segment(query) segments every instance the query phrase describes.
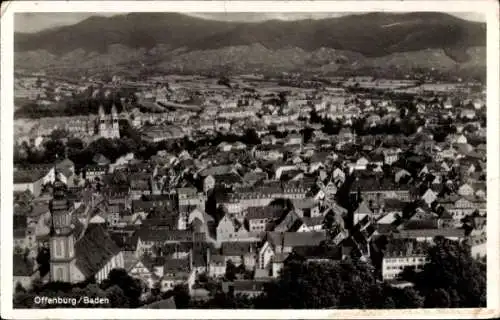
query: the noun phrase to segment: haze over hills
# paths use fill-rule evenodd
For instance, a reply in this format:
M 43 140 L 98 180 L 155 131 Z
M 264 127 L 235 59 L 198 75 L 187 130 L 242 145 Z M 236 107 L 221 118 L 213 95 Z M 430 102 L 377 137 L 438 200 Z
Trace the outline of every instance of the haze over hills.
M 176 13 L 133 13 L 109 17 L 94 16 L 74 25 L 55 28 L 32 34 L 20 33 L 15 34 L 16 68 L 78 68 L 97 69 L 105 67 L 115 68 L 145 65 L 163 70 L 189 72 L 208 71 L 222 67 L 233 72 L 271 71 L 295 71 L 334 72 L 339 69 L 352 70 L 367 68 L 394 68 L 402 70 L 434 68 L 442 70 L 476 70 L 485 68 L 486 27 L 484 23 L 467 21 L 442 13 L 372 13 L 315 20 L 302 20 L 290 21 L 272 20 L 261 22 L 229 22 L 203 19 Z

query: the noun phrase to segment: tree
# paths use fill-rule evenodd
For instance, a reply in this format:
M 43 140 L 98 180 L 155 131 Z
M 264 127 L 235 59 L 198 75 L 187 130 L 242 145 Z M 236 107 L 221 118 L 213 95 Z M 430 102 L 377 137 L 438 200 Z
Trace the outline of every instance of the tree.
M 393 299 L 397 308 L 402 308 L 406 309 L 413 308 L 419 308 L 423 307 L 424 303 L 424 299 L 415 289 L 410 287 L 407 287 L 402 289 L 396 288 L 391 288 L 391 292 L 390 295 Z
M 438 236 L 435 240 L 436 245 L 429 248 L 428 253 L 429 262 L 424 267 L 423 271 L 417 274 L 415 285 L 416 289 L 426 298 L 426 306 L 443 307 L 448 306 L 453 307 L 474 308 L 486 306 L 486 271 L 480 263 L 471 257 L 470 248 L 465 244 L 439 237 Z
M 112 175 L 112 176 L 111 180 L 114 185 L 128 185 L 128 179 L 124 171 L 120 170 L 115 170 Z
M 451 301 L 449 293 L 444 289 L 442 288 L 435 288 L 430 291 L 425 299 L 424 305 L 428 308 L 447 308 L 451 307 Z
M 253 301 L 256 308 L 349 308 L 353 309 L 366 308 L 417 308 L 423 306 L 423 298 L 412 288 L 399 289 L 384 283 L 379 283 L 376 278 L 372 267 L 368 264 L 357 261 L 356 262 L 344 261 L 339 263 L 321 262 L 308 262 L 300 259 L 288 259 L 277 281 L 271 283 L 265 287 L 264 294 Z
M 311 112 L 310 113 L 310 122 L 313 123 L 320 123 L 322 119 L 321 118 L 318 114 L 315 108 L 312 108 Z
M 250 128 L 246 130 L 244 135 L 242 139 L 242 141 L 246 144 L 252 145 L 256 145 L 261 143 L 261 140 L 255 129 L 251 128 Z
M 236 267 L 232 261 L 230 260 L 228 260 L 226 264 L 226 268 L 225 277 L 228 281 L 234 281 L 236 278 L 236 274 L 237 272 Z
M 16 294 L 21 293 L 25 293 L 26 291 L 26 289 L 22 286 L 23 285 L 19 282 L 16 283 L 15 292 Z
M 128 301 L 128 305 L 132 308 L 140 306 L 140 299 L 142 292 L 142 285 L 140 280 L 133 278 L 129 276 L 125 269 L 114 269 L 109 272 L 108 278 L 103 281 L 102 288 L 106 290 L 114 286 L 118 286 L 123 292 Z M 113 294 L 117 294 L 117 292 L 114 288 Z
M 129 301 L 124 292 L 118 285 L 113 285 L 106 289 L 105 292 L 106 296 L 109 300 L 110 306 L 113 308 L 125 308 L 129 307 Z
M 189 307 L 190 300 L 190 296 L 189 289 L 187 285 L 176 285 L 173 290 L 173 293 L 176 306 L 179 309 L 184 309 Z
M 31 205 L 31 204 L 34 199 L 34 197 L 30 190 L 26 190 L 22 192 L 20 192 L 15 194 L 15 198 L 14 202 L 24 207 Z
M 49 136 L 51 140 L 61 140 L 66 138 L 69 136 L 69 132 L 67 130 L 63 129 L 54 129 Z
M 415 282 L 417 277 L 415 269 L 412 267 L 406 266 L 400 273 L 398 276 L 399 279 L 413 283 Z
M 301 135 L 302 133 L 304 143 L 308 143 L 312 137 L 313 135 L 314 129 L 310 128 L 312 127 L 307 127 L 302 130 L 301 131 Z
M 40 274 L 42 277 L 46 275 L 50 270 L 50 252 L 48 248 L 42 248 L 38 253 L 36 259 L 36 261 L 39 267 L 38 269 Z
M 54 162 L 57 158 L 58 157 L 62 157 L 65 153 L 65 147 L 62 141 L 60 140 L 49 140 L 44 143 L 44 146 L 45 150 L 44 157 L 45 162 Z
M 71 138 L 67 140 L 66 146 L 70 149 L 82 150 L 84 147 L 82 140 L 78 138 Z

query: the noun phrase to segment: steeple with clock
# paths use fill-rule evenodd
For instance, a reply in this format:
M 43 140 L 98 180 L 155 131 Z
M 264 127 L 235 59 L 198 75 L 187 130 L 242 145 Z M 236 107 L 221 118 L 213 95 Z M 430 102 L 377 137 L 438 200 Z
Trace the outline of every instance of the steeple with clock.
M 50 250 L 50 269 L 51 281 L 72 282 L 72 266 L 75 261 L 75 251 L 74 253 L 75 240 L 70 209 L 70 204 L 67 198 L 67 187 L 59 178 L 56 172 L 56 178 L 53 184 L 53 197 L 50 203 L 50 210 L 52 219 L 51 227 Z

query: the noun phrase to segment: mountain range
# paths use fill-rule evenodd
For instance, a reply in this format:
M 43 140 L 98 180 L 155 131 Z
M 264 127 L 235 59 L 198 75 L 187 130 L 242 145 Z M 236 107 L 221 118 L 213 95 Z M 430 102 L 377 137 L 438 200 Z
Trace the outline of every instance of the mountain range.
M 274 71 L 308 71 L 328 73 L 341 70 L 390 69 L 399 70 L 426 69 L 473 71 L 486 69 L 486 24 L 464 20 L 444 13 L 421 12 L 415 13 L 381 13 L 377 12 L 314 20 L 298 20 L 292 21 L 272 20 L 261 22 L 233 22 L 210 20 L 174 13 L 133 13 L 109 17 L 93 16 L 77 24 L 45 30 L 35 33 L 16 33 L 14 38 L 16 68 L 47 68 L 96 70 L 107 68 L 114 70 L 148 67 L 167 71 L 198 72 L 223 69 L 235 72 Z

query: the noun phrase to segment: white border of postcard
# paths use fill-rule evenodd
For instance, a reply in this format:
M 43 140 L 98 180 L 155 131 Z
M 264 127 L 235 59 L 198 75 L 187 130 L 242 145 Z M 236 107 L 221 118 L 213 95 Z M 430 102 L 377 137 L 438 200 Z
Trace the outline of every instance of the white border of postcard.
M 438 318 L 448 319 L 469 318 L 491 318 L 497 316 L 500 303 L 499 290 L 500 253 L 499 238 L 500 233 L 498 212 L 500 208 L 499 193 L 499 120 L 499 14 L 498 3 L 494 0 L 468 1 L 204 1 L 19 1 L 2 3 L 1 34 L 1 141 L 1 204 L 2 222 L 1 243 L 6 245 L 1 246 L 1 278 L 0 305 L 2 318 L 11 319 L 44 319 L 48 318 L 87 319 L 123 318 L 127 319 L 193 319 L 197 318 L 218 319 L 256 319 L 265 318 L 288 319 L 318 319 L 331 318 L 366 319 Z M 487 147 L 488 233 L 487 280 L 487 309 L 423 309 L 401 310 L 169 310 L 121 309 L 40 309 L 33 310 L 13 309 L 12 302 L 13 291 L 12 282 L 12 234 L 13 128 L 13 44 L 14 13 L 19 12 L 302 12 L 364 12 L 367 11 L 444 11 L 483 13 L 487 18 L 487 126 L 488 138 Z

